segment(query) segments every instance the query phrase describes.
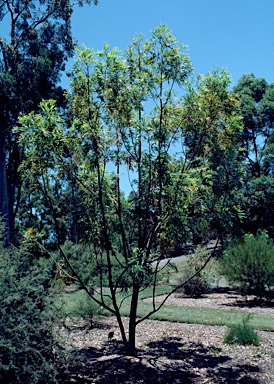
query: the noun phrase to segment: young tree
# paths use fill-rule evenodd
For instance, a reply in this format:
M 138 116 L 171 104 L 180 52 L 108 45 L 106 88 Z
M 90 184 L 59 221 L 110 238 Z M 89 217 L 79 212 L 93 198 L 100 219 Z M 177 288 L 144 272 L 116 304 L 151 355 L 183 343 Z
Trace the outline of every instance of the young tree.
M 199 214 L 205 221 L 209 208 L 209 197 L 212 190 L 212 175 L 209 156 L 217 146 L 224 150 L 232 145 L 229 140 L 242 126 L 235 112 L 237 100 L 228 90 L 229 81 L 225 72 L 212 74 L 201 80 L 197 89 L 189 89 L 188 78 L 192 70 L 189 58 L 168 29 L 164 26 L 160 26 L 152 31 L 152 39 L 135 38 L 124 53 L 106 46 L 98 53 L 86 48 L 78 49 L 78 54 L 71 75 L 71 84 L 68 94 L 70 112 L 67 119 L 59 115 L 55 101 L 41 103 L 41 114 L 32 113 L 20 118 L 16 131 L 19 135 L 19 144 L 25 148 L 25 157 L 21 167 L 23 178 L 43 193 L 51 210 L 60 252 L 66 257 L 62 249 L 62 229 L 59 224 L 58 200 L 52 192 L 57 180 L 67 182 L 66 174 L 78 188 L 86 207 L 86 228 L 89 232 L 89 241 L 92 245 L 101 283 L 94 295 L 67 258 L 68 263 L 84 288 L 93 299 L 116 316 L 127 354 L 134 355 L 136 326 L 162 307 L 167 298 L 160 305 L 156 305 L 155 294 L 160 259 L 163 255 L 164 244 L 171 238 L 178 243 L 183 240 L 180 232 L 176 230 L 176 225 L 185 230 L 185 236 L 191 236 L 189 215 L 193 207 L 199 206 Z M 138 302 L 140 291 L 149 286 L 153 285 L 153 309 L 142 318 L 138 318 Z M 129 320 L 129 332 L 127 336 L 121 317 L 121 291 L 125 287 L 131 300 Z M 125 176 L 129 178 L 130 192 L 126 199 L 123 189 Z M 108 281 L 109 293 L 102 290 L 105 277 Z M 117 263 L 121 268 L 117 276 Z M 195 140 L 189 138 L 195 132 Z
M 12 239 L 15 215 L 19 206 L 21 182 L 18 173 L 18 168 L 22 157 L 11 129 L 16 123 L 19 114 L 39 109 L 39 104 L 42 99 L 55 98 L 60 105 L 64 103 L 63 90 L 58 84 L 61 73 L 65 68 L 65 62 L 73 53 L 73 42 L 71 34 L 71 17 L 74 4 L 92 3 L 91 0 L 73 2 L 69 0 L 0 0 L 0 20 L 9 24 L 9 30 L 6 35 L 0 38 L 0 96 L 1 100 L 0 113 L 0 215 L 5 217 L 7 225 L 7 244 Z

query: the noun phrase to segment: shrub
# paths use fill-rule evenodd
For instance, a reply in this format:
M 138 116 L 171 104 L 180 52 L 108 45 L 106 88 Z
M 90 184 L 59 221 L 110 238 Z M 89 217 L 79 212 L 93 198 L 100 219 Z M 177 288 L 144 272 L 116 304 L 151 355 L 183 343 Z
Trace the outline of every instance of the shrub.
M 180 288 L 177 293 L 182 293 L 188 296 L 193 297 L 200 297 L 204 294 L 208 293 L 211 289 L 210 285 L 208 281 L 210 272 L 209 268 L 204 269 Z M 202 247 L 198 246 L 195 251 L 193 255 L 189 256 L 188 260 L 187 260 L 185 268 L 183 272 L 181 281 L 182 283 L 187 280 L 197 272 L 198 272 L 205 263 L 209 256 L 209 253 L 207 249 Z
M 226 276 L 230 283 L 234 283 L 239 284 L 241 289 L 244 294 L 253 293 L 260 298 L 268 296 L 274 284 L 274 250 L 273 241 L 268 236 L 265 231 L 255 236 L 251 234 L 246 234 L 241 242 L 235 244 L 231 243 L 220 259 L 220 270 L 222 274 Z
M 187 296 L 194 297 L 198 298 L 207 293 L 210 292 L 210 285 L 201 277 L 195 277 L 190 280 L 181 288 L 180 292 L 186 295 Z
M 55 322 L 55 313 L 53 305 L 53 295 L 46 267 L 42 268 L 36 262 L 36 265 L 30 265 L 30 260 L 27 254 L 22 251 L 15 248 L 4 249 L 2 244 L 0 244 L 0 296 L 1 300 L 0 317 L 0 383 L 26 383 L 30 384 L 35 383 L 56 383 L 55 358 L 55 354 L 57 350 L 57 344 L 55 340 L 53 330 Z
M 251 318 L 251 314 L 247 314 L 249 315 L 244 316 L 242 322 L 242 324 L 238 324 L 230 326 L 228 331 L 227 332 L 224 337 L 224 342 L 227 344 L 233 344 L 235 343 L 243 345 L 259 345 L 259 338 L 258 334 L 254 329 L 249 323 L 249 322 Z

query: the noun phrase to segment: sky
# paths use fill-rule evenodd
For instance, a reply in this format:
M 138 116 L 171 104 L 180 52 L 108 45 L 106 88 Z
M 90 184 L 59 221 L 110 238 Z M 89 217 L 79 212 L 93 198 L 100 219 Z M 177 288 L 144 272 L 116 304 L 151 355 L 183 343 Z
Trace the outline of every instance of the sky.
M 101 49 L 105 43 L 123 49 L 127 47 L 132 37 L 142 33 L 146 38 L 150 38 L 150 31 L 160 24 L 164 24 L 172 31 L 178 42 L 186 45 L 196 74 L 205 74 L 209 72 L 215 67 L 226 68 L 231 75 L 233 83 L 236 84 L 239 78 L 246 73 L 254 73 L 256 77 L 263 77 L 269 82 L 274 82 L 274 0 L 135 0 L 101 0 L 97 6 L 75 7 L 72 19 L 72 32 L 79 45 L 83 43 L 88 47 L 97 50 Z M 63 78 L 64 84 L 67 81 Z
M 81 7 L 75 6 L 72 18 L 72 34 L 80 46 L 83 42 L 87 47 L 100 51 L 105 43 L 123 49 L 127 47 L 132 37 L 142 33 L 146 38 L 150 38 L 150 31 L 160 24 L 165 24 L 172 31 L 178 42 L 188 46 L 188 52 L 195 70 L 195 74 L 206 74 L 215 67 L 226 68 L 231 75 L 234 85 L 244 73 L 254 73 L 256 77 L 263 77 L 269 82 L 274 82 L 274 0 L 99 0 L 99 4 Z M 6 35 L 8 29 L 5 18 L 0 24 L 0 36 Z M 62 85 L 66 87 L 69 81 L 64 74 L 62 78 Z M 67 72 L 71 68 L 71 60 L 67 66 Z

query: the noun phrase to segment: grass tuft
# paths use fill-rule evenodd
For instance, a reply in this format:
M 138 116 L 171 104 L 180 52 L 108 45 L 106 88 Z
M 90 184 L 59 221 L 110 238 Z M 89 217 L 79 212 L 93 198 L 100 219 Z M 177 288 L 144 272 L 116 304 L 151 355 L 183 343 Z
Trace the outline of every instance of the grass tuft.
M 224 343 L 229 344 L 234 344 L 236 343 L 242 345 L 259 345 L 260 341 L 258 334 L 254 329 L 249 323 L 251 319 L 251 314 L 247 314 L 249 315 L 244 316 L 242 320 L 242 323 L 233 325 L 229 327 L 229 329 L 227 332 L 224 337 Z

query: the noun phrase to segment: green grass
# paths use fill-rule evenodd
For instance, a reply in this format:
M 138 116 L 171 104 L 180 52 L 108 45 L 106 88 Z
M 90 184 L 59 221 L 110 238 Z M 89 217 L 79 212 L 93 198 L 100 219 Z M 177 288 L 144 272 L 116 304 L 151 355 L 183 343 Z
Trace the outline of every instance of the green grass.
M 222 310 L 207 308 L 188 307 L 164 305 L 159 311 L 150 317 L 150 319 L 175 322 L 179 322 L 192 324 L 221 325 L 230 326 L 241 322 L 244 314 L 242 311 L 234 310 Z M 75 291 L 77 292 L 65 293 L 62 294 L 63 306 L 63 315 L 78 316 L 83 316 L 90 315 L 91 313 L 107 315 L 107 311 L 102 311 L 99 306 L 95 306 L 84 291 Z M 250 325 L 257 329 L 274 330 L 274 319 L 272 315 L 254 313 L 250 322 Z M 142 317 L 148 313 L 152 308 L 152 303 L 143 302 L 142 299 L 152 296 L 152 289 L 150 288 L 140 293 L 140 299 L 138 309 L 138 316 Z M 130 308 L 130 298 L 126 298 L 123 302 L 121 309 L 121 314 L 128 317 Z M 167 285 L 157 287 L 157 294 L 160 295 L 164 294 L 170 291 L 172 287 Z M 119 298 L 121 301 L 125 296 L 121 294 Z
M 221 325 L 230 326 L 241 322 L 244 314 L 242 311 L 232 310 L 220 310 L 208 308 L 183 307 L 164 305 L 159 311 L 150 317 L 151 319 L 194 324 L 217 325 Z M 254 314 L 250 323 L 254 328 L 261 329 L 274 330 L 274 320 L 272 315 L 258 314 Z M 141 302 L 139 308 L 138 315 L 141 316 L 145 315 L 152 307 L 150 303 Z M 122 314 L 126 315 L 126 311 Z
M 74 317 L 79 316 L 88 316 L 92 314 L 96 314 L 102 312 L 100 306 L 90 299 L 90 298 L 86 292 L 82 290 L 70 292 L 65 292 L 60 295 L 58 300 L 60 300 L 62 311 L 61 309 L 60 316 L 63 317 L 70 316 Z
M 179 280 L 182 276 L 182 272 L 184 271 L 188 257 L 180 257 L 176 258 L 173 258 L 169 266 L 165 267 L 161 273 L 164 279 L 169 280 Z M 162 259 L 160 263 L 159 268 L 163 268 L 165 264 L 166 265 L 168 261 L 166 259 Z

